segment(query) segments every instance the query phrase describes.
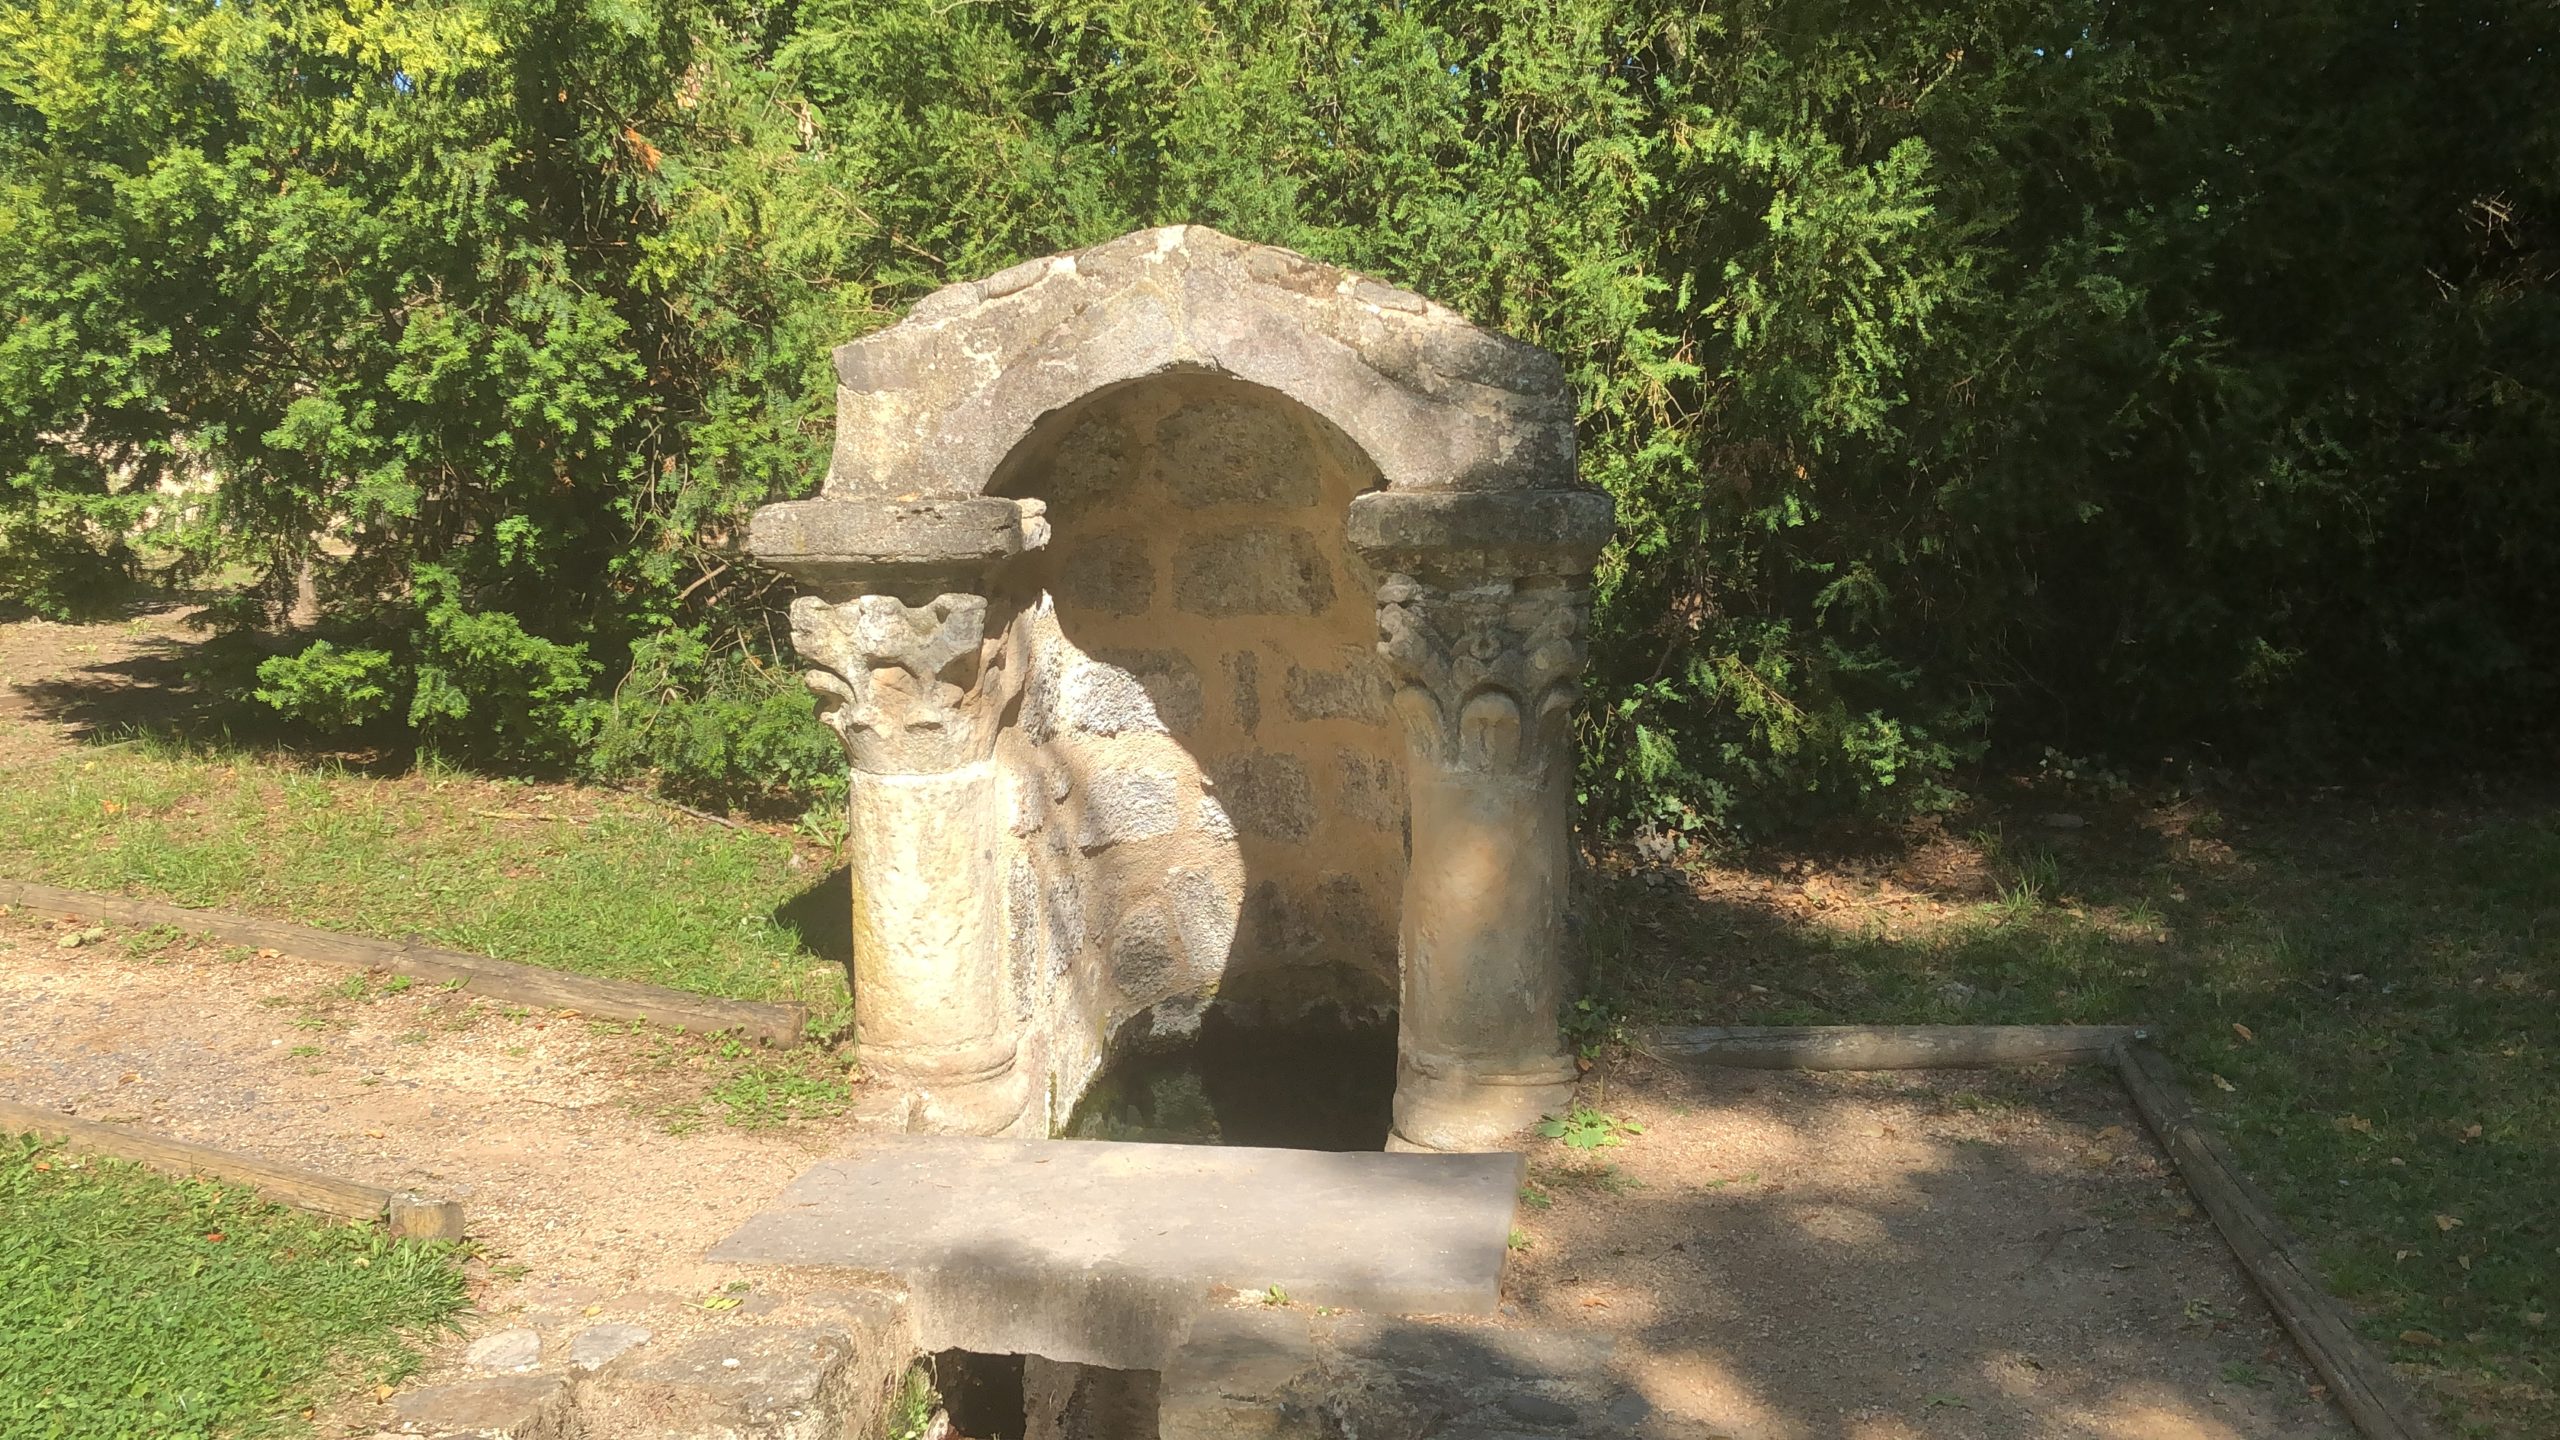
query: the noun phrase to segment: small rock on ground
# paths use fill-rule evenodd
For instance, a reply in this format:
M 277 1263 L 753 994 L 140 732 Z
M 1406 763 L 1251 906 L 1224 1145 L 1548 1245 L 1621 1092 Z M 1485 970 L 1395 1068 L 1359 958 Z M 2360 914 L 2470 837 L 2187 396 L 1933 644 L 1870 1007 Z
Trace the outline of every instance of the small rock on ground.
M 568 1361 L 573 1368 L 588 1370 L 597 1368 L 651 1339 L 651 1331 L 644 1327 L 630 1324 L 610 1323 L 590 1327 L 574 1337 L 569 1346 Z
M 512 1329 L 494 1333 L 475 1342 L 466 1350 L 464 1360 L 467 1365 L 494 1372 L 515 1372 L 530 1369 L 539 1363 L 541 1343 L 538 1333 L 529 1329 Z

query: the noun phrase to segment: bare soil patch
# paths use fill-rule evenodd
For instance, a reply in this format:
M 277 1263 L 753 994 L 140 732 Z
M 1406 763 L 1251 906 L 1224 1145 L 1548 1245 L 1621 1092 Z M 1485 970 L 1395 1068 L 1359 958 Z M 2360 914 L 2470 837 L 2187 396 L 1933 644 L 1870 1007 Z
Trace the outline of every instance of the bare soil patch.
M 125 934 L 70 950 L 55 943 L 70 927 L 0 917 L 0 1090 L 22 1101 L 396 1189 L 411 1188 L 461 1199 L 474 1243 L 472 1334 L 524 1324 L 549 1330 L 588 1319 L 641 1320 L 659 1332 L 736 1307 L 693 1308 L 736 1277 L 732 1269 L 704 1264 L 702 1252 L 842 1138 L 844 1122 L 804 1121 L 753 1131 L 729 1127 L 703 1096 L 735 1064 L 714 1041 L 523 1010 L 428 986 L 354 994 L 345 970 L 180 940 L 136 954 L 156 939 Z M 450 1368 L 461 1341 L 440 1348 L 428 1378 Z
M 190 659 L 200 653 L 207 637 L 186 622 L 201 607 L 189 601 L 169 600 L 137 606 L 122 620 L 64 623 L 30 619 L 0 625 L 0 761 L 57 752 L 72 743 L 123 730 L 184 730 L 201 721 L 215 705 L 189 674 Z
M 1615 1146 L 1579 1151 L 1551 1142 L 1534 1149 L 1504 1323 L 1614 1335 L 1653 1404 L 1735 1440 L 2303 1440 L 2352 1436 L 2109 1078 L 2099 1070 L 1830 1074 L 1718 1071 L 1660 1064 L 1636 1056 L 1596 1073 L 1585 1101 L 1642 1129 Z

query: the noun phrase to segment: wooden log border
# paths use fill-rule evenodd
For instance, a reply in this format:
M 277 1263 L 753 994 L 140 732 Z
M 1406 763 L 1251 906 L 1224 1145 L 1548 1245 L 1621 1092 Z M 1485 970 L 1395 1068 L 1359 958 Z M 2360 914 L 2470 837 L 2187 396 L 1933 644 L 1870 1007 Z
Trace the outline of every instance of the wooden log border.
M 334 1218 L 384 1222 L 392 1236 L 403 1238 L 460 1240 L 465 1230 L 460 1202 L 351 1182 L 256 1158 L 83 1119 L 62 1112 L 0 1099 L 0 1133 L 28 1133 L 60 1137 L 75 1148 L 138 1162 L 169 1174 L 207 1176 L 247 1186 L 276 1203 Z
M 1638 1031 L 1634 1048 L 1657 1058 L 1684 1058 L 1722 1067 L 1766 1069 L 1861 1070 L 1980 1067 L 2055 1062 L 2105 1062 L 2117 1046 L 2148 1034 L 2138 1027 L 2098 1026 L 1909 1025 L 1903 1026 L 1667 1027 Z
M 2359 1335 L 2348 1311 L 2329 1289 L 2308 1246 L 2281 1221 L 2268 1197 L 2245 1177 L 2227 1145 L 2197 1111 L 2166 1058 L 2147 1044 L 2152 1032 L 2139 1026 L 1928 1026 L 1658 1027 L 1634 1032 L 1632 1048 L 1657 1059 L 1754 1069 L 1875 1070 L 2071 1062 L 2107 1064 L 2233 1254 L 2356 1429 L 2368 1440 L 2437 1440 L 2400 1376 Z
M 2431 1440 L 2434 1435 L 2395 1371 L 2361 1339 L 2345 1306 L 2331 1293 L 2308 1246 L 2279 1219 L 2270 1200 L 2244 1175 L 2224 1141 L 2199 1115 L 2166 1058 L 2148 1047 L 2128 1044 L 2117 1049 L 2113 1065 L 2135 1106 L 2233 1252 L 2358 1430 L 2370 1440 Z
M 456 981 L 475 994 L 599 1018 L 641 1020 L 699 1033 L 735 1032 L 782 1049 L 797 1046 L 804 1039 L 807 1011 L 799 1004 L 729 1000 L 642 983 L 592 977 L 431 946 L 415 936 L 396 942 L 212 910 L 191 909 L 154 901 L 0 879 L 0 902 L 43 913 L 142 926 L 170 926 L 237 944 L 370 971 L 385 971 L 427 981 Z

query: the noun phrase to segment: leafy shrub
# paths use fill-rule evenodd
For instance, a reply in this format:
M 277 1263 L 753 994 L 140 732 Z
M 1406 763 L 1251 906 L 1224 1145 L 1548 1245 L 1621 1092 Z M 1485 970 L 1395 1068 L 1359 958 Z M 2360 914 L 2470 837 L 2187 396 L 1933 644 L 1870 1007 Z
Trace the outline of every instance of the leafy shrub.
M 64 496 L 47 496 L 22 510 L 10 507 L 6 490 L 0 488 L 0 607 L 17 607 L 52 620 L 78 620 L 102 615 L 132 590 L 141 573 L 137 558 L 117 526 L 125 507 L 113 504 L 83 505 Z
M 780 692 L 742 658 L 774 656 L 776 588 L 737 562 L 733 535 L 754 503 L 805 493 L 825 467 L 830 347 L 886 322 L 929 288 L 1152 224 L 1197 221 L 1384 275 L 1562 355 L 1578 400 L 1584 474 L 1620 499 L 1622 532 L 1600 575 L 1583 772 L 1595 816 L 1662 829 L 1768 829 L 1829 811 L 1933 809 L 1994 749 L 2148 758 L 2176 745 L 2310 764 L 2485 754 L 2542 733 L 2560 682 L 2560 488 L 2542 482 L 2560 437 L 2560 293 L 2551 264 L 2560 114 L 2540 99 L 2560 11 L 2506 6 L 2493 17 L 2356 0 L 2196 8 L 1998 0 L 1841 7 L 1804 0 L 1418 0 L 1414 3 L 820 0 L 779 8 L 710 0 L 451 0 L 428 8 L 33 0 L 0 13 L 0 587 L 62 608 L 79 573 L 111 573 L 120 522 L 75 533 L 48 517 L 103 514 L 181 439 L 222 479 L 209 525 L 276 590 L 324 533 L 342 537 L 332 636 L 393 657 L 391 725 L 492 761 L 647 766 L 713 789 L 818 772 L 822 735 L 782 742 Z M 266 687 L 322 709 L 329 678 Z
M 461 602 L 451 575 L 432 567 L 422 570 L 419 640 L 407 721 L 423 740 L 452 748 L 457 753 L 539 764 L 568 765 L 581 755 L 594 734 L 598 708 L 590 693 L 597 669 L 583 643 L 565 644 L 528 633 L 516 616 L 500 611 L 470 609 Z
M 325 639 L 314 641 L 297 655 L 266 658 L 256 669 L 260 685 L 252 692 L 255 699 L 286 717 L 327 733 L 367 729 L 395 712 L 394 687 L 404 683 L 391 653 L 377 649 L 341 649 Z
M 604 714 L 589 763 L 604 773 L 654 772 L 670 790 L 705 802 L 724 803 L 781 797 L 806 806 L 841 802 L 847 786 L 843 753 L 831 733 L 813 721 L 811 700 L 796 675 L 737 652 L 715 656 L 700 628 L 667 631 L 635 644 L 632 667 Z

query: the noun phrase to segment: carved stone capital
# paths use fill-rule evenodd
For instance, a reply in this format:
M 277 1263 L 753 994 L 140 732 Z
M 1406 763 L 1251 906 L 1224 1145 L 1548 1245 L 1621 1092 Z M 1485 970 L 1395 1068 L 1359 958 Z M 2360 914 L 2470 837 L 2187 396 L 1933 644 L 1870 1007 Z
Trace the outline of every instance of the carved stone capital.
M 1380 649 L 1398 683 L 1397 704 L 1416 758 L 1448 770 L 1525 774 L 1562 761 L 1587 650 L 1588 588 L 1555 579 L 1477 579 L 1461 588 L 1394 573 L 1379 586 Z
M 804 678 L 820 699 L 820 719 L 838 734 L 855 769 L 874 774 L 931 774 L 955 769 L 991 755 L 1001 718 L 1021 681 L 1004 631 L 988 634 L 989 599 L 982 595 L 954 592 L 912 605 L 890 594 L 868 594 L 837 602 L 806 595 L 790 608 L 794 646 L 817 667 Z

